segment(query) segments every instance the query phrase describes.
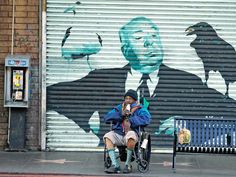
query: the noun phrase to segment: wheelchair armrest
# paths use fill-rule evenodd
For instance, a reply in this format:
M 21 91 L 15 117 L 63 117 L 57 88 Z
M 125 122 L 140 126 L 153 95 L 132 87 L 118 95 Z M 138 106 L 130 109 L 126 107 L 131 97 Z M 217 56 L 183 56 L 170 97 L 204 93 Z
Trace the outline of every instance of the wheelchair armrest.
M 106 124 L 112 124 L 112 121 L 108 121 L 106 122 L 104 123 Z

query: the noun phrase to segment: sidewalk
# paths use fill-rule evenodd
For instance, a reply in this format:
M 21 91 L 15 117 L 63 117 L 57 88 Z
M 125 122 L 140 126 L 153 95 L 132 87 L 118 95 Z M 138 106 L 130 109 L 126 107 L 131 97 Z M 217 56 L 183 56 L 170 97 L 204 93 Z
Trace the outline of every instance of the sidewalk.
M 76 176 L 133 176 L 137 177 L 141 176 L 150 177 L 185 177 L 198 176 L 211 177 L 216 176 L 220 177 L 231 176 L 236 176 L 235 163 L 236 165 L 236 155 L 207 154 L 185 154 L 177 155 L 176 173 L 173 173 L 171 165 L 172 161 L 172 154 L 152 154 L 151 159 L 149 172 L 144 174 L 139 173 L 136 163 L 133 162 L 133 174 L 123 174 L 109 175 L 104 173 L 103 160 L 103 153 L 87 152 L 8 152 L 0 151 L 0 177 L 4 174 L 13 175 L 14 173 L 21 174 L 47 174 L 48 177 L 49 174 L 65 176 L 73 175 Z M 122 167 L 125 165 L 121 163 Z

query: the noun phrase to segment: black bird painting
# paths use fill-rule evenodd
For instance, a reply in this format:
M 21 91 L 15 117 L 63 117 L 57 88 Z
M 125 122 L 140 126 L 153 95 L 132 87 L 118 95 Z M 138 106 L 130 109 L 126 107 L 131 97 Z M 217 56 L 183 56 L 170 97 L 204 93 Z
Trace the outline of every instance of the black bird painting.
M 69 29 L 68 27 L 65 33 L 64 37 L 62 41 L 61 46 L 62 48 L 64 46 L 65 42 L 70 35 L 70 31 L 72 28 L 73 27 L 69 27 Z
M 212 71 L 211 70 L 220 72 L 221 76 L 224 78 L 226 86 L 226 91 L 225 95 L 227 99 L 229 92 L 229 83 L 232 83 L 236 81 L 236 52 L 233 46 L 228 43 L 220 37 L 218 35 L 211 25 L 205 22 L 200 22 L 196 24 L 187 28 L 186 31 L 187 35 L 191 35 L 195 34 L 196 38 L 191 42 L 190 46 L 194 48 L 197 54 L 202 60 L 204 67 L 206 84 L 209 77 L 209 71 Z
M 97 38 L 97 42 L 92 42 L 94 43 L 89 42 L 79 45 L 73 44 L 75 45 L 69 44 L 68 44 L 69 46 L 66 45 L 66 43 L 71 43 L 67 41 L 69 40 L 71 35 L 71 31 L 72 27 L 69 27 L 66 31 L 63 39 L 62 40 L 61 49 L 63 58 L 69 61 L 85 57 L 86 55 L 87 59 L 87 62 L 89 66 L 90 69 L 92 70 L 89 60 L 89 56 L 95 54 L 99 53 L 102 47 L 102 40 L 101 36 L 97 33 L 96 32 Z M 73 46 L 70 46 L 71 45 Z

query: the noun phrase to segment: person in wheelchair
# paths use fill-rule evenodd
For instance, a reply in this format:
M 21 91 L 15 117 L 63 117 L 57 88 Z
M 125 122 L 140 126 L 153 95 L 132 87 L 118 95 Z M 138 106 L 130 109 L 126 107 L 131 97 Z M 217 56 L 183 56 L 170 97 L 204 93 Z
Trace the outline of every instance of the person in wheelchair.
M 105 123 L 112 122 L 112 130 L 104 135 L 103 139 L 106 147 L 108 151 L 108 154 L 111 160 L 112 165 L 107 169 L 105 169 L 105 172 L 110 173 L 120 173 L 120 165 L 116 158 L 115 149 L 116 146 L 126 146 L 127 156 L 124 169 L 123 168 L 123 173 L 128 173 L 132 172 L 131 160 L 133 151 L 138 140 L 138 132 L 140 126 L 147 126 L 151 120 L 151 116 L 149 112 L 146 108 L 143 108 L 141 104 L 139 104 L 137 100 L 138 96 L 136 91 L 130 89 L 125 93 L 123 102 L 114 108 L 104 116 Z

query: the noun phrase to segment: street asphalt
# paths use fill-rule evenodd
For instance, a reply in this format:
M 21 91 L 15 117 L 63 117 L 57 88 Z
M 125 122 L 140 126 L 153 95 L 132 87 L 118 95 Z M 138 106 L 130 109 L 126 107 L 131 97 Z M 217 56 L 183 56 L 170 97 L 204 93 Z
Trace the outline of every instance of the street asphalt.
M 217 154 L 177 154 L 176 165 L 176 171 L 172 171 L 172 154 L 168 153 L 154 153 L 151 155 L 150 170 L 146 173 L 140 173 L 137 169 L 136 161 L 132 162 L 133 168 L 133 173 L 129 174 L 108 174 L 104 173 L 103 152 L 42 152 L 38 151 L 34 152 L 33 151 L 23 152 L 10 152 L 0 151 L 0 176 L 12 177 L 16 176 L 21 177 L 25 176 L 29 177 L 56 177 L 68 176 L 72 177 L 79 176 L 77 177 L 88 176 L 128 176 L 143 177 L 141 176 L 150 177 L 190 177 L 194 176 L 207 177 L 236 177 L 236 158 L 235 154 L 231 155 Z M 124 163 L 122 162 L 120 167 L 124 167 Z

